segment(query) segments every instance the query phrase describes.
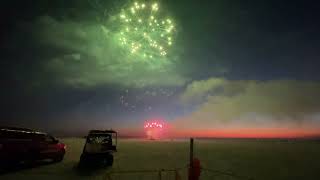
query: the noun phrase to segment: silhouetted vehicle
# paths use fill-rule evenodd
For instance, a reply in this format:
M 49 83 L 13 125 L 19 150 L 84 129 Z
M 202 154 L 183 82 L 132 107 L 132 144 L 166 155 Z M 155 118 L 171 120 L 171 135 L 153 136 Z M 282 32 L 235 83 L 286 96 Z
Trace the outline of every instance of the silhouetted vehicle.
M 113 162 L 113 153 L 117 151 L 117 132 L 112 130 L 91 130 L 86 138 L 86 141 L 80 159 L 80 166 L 83 166 L 95 164 L 101 164 L 105 165 L 112 166 Z
M 22 163 L 32 163 L 38 160 L 51 159 L 56 162 L 62 161 L 64 156 L 66 147 L 64 143 L 59 143 L 59 141 L 53 137 L 45 133 L 36 131 L 31 129 L 10 127 L 0 127 L 0 166 L 5 167 L 11 165 Z

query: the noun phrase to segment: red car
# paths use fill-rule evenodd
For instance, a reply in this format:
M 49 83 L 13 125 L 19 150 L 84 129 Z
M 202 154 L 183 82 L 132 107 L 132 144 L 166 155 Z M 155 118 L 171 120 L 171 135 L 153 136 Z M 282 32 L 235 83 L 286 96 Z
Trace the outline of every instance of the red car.
M 36 131 L 29 129 L 24 128 L 6 127 L 0 127 L 0 167 L 6 166 L 19 163 L 28 163 L 33 162 L 38 160 L 51 159 L 56 162 L 62 161 L 66 150 L 65 144 L 61 143 L 53 137 L 45 133 Z

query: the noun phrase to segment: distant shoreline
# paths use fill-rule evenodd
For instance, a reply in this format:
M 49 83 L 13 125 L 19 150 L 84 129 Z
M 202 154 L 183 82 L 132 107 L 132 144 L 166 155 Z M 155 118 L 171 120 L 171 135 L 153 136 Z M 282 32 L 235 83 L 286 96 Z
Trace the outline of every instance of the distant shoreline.
M 201 141 L 229 141 L 250 142 L 320 142 L 320 138 L 319 137 L 313 138 L 224 138 L 204 137 L 196 137 L 193 139 Z M 155 141 L 156 142 L 166 141 L 164 142 L 177 141 L 189 141 L 189 138 L 166 138 L 160 139 L 150 140 L 144 137 L 118 137 L 119 140 L 146 141 L 151 142 Z M 71 138 L 84 139 L 84 137 L 78 136 L 56 136 L 59 138 L 63 139 L 67 138 Z

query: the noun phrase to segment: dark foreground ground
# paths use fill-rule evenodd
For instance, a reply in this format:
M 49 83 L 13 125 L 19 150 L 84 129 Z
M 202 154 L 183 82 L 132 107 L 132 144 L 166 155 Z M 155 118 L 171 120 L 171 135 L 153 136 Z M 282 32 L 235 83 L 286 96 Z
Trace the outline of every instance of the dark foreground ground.
M 320 179 L 320 142 L 269 142 L 226 140 L 195 140 L 195 154 L 201 161 L 203 167 L 215 170 L 221 170 L 262 180 Z M 119 140 L 118 147 L 118 151 L 115 155 L 115 161 L 112 168 L 89 169 L 78 169 L 77 164 L 83 147 L 84 139 L 69 138 L 61 141 L 67 144 L 67 152 L 65 158 L 61 163 L 51 164 L 40 164 L 36 167 L 22 168 L 8 172 L 0 176 L 0 180 L 11 179 L 21 179 L 25 180 L 32 179 L 56 179 L 60 180 L 67 179 L 107 179 L 106 173 L 124 170 L 137 170 L 164 169 L 177 169 L 183 180 L 185 178 L 189 147 L 188 141 L 156 141 L 134 140 Z M 158 179 L 159 175 L 155 172 L 145 173 L 111 174 L 110 178 L 119 180 L 128 179 Z M 213 172 L 203 171 L 201 179 L 236 179 L 226 176 L 215 176 Z M 162 173 L 162 179 L 174 179 L 174 172 Z

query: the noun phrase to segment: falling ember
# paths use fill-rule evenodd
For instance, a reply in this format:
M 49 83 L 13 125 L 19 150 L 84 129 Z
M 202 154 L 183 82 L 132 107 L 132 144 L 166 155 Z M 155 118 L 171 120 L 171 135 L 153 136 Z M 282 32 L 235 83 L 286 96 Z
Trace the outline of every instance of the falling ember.
M 165 124 L 164 123 L 159 121 L 160 120 L 149 120 L 151 121 L 147 121 L 144 123 L 144 127 L 147 137 L 147 138 L 151 140 L 160 139 L 165 128 Z

